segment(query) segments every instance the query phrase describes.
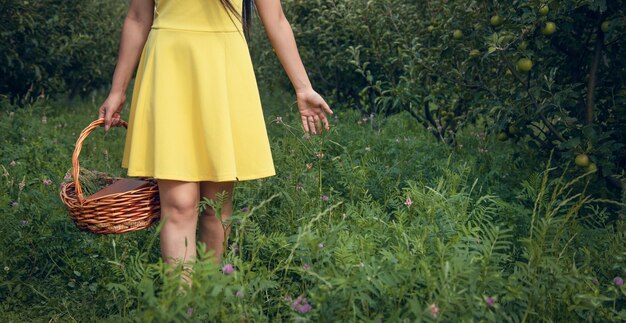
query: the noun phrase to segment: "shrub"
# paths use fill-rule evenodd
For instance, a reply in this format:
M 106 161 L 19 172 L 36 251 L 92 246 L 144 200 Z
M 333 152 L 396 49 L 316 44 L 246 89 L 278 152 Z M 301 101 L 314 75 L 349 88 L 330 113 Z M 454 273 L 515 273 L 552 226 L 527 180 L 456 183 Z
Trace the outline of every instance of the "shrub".
M 127 1 L 116 0 L 112 1 L 87 0 L 83 1 L 46 0 L 38 1 L 6 0 L 0 4 L 0 72 L 3 76 L 0 80 L 0 95 L 7 96 L 14 100 L 19 99 L 29 101 L 38 96 L 64 94 L 71 95 L 84 94 L 110 83 L 116 57 L 119 34 Z

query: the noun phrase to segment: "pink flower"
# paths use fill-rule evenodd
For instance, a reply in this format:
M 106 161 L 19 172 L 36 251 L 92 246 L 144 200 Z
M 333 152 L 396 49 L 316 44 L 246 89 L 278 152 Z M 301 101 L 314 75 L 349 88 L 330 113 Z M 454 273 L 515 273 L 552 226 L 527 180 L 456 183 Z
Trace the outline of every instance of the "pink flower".
M 308 302 L 306 298 L 304 295 L 300 295 L 295 301 L 293 301 L 291 305 L 292 309 L 297 311 L 302 314 L 304 314 L 308 312 L 312 309 L 312 307 Z M 291 300 L 290 296 L 287 300 Z
M 439 312 L 440 312 L 440 308 L 434 303 L 433 303 L 429 305 L 428 308 L 432 317 L 435 318 L 436 318 Z
M 243 207 L 242 210 L 242 212 L 248 212 L 249 210 L 249 208 L 247 207 Z
M 617 286 L 623 286 L 624 282 L 623 278 L 619 276 L 617 276 L 613 279 L 613 283 Z
M 407 198 L 404 203 L 407 207 L 410 207 L 413 203 L 413 202 L 410 197 L 407 197 Z
M 327 195 L 323 195 L 322 198 L 323 201 L 328 201 L 329 197 Z
M 52 183 L 52 181 L 48 179 L 45 179 L 42 181 L 43 185 L 48 186 L 50 186 Z
M 495 299 L 490 296 L 486 298 L 485 301 L 488 306 L 494 306 L 496 302 Z
M 306 271 L 308 271 L 309 270 L 311 266 L 309 264 L 305 263 L 303 266 L 303 270 Z
M 235 270 L 234 266 L 231 264 L 227 264 L 222 267 L 222 272 L 227 275 L 228 275 L 232 274 Z

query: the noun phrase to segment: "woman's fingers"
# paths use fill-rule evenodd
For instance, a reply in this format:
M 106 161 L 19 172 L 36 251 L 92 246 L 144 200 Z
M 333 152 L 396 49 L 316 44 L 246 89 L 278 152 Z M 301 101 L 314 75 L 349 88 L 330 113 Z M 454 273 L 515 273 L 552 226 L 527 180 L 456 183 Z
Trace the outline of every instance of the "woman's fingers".
M 313 116 L 309 116 L 308 119 L 309 128 L 313 134 L 317 134 L 315 121 Z
M 305 133 L 309 133 L 308 121 L 306 116 L 302 116 L 301 118 L 303 126 Z
M 317 132 L 320 133 L 322 132 L 322 126 L 321 121 L 319 115 L 315 115 L 314 117 L 314 121 L 316 128 Z
M 323 125 L 326 130 L 329 130 L 330 128 L 328 120 L 326 116 L 327 115 L 322 114 L 321 120 L 322 120 Z

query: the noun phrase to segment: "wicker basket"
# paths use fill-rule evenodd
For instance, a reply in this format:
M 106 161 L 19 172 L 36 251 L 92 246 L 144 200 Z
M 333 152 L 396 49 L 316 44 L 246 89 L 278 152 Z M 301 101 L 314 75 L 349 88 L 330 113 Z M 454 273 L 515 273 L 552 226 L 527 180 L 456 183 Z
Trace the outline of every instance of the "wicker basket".
M 118 193 L 99 196 L 97 198 L 85 197 L 79 180 L 80 168 L 78 158 L 82 148 L 82 143 L 93 130 L 104 124 L 104 118 L 99 118 L 82 131 L 77 141 L 72 158 L 72 168 L 71 172 L 73 181 L 62 186 L 60 192 L 60 197 L 67 208 L 74 223 L 80 230 L 98 234 L 116 234 L 139 230 L 149 227 L 160 218 L 160 207 L 157 181 L 150 179 L 144 179 L 149 182 L 142 187 Z M 121 179 L 111 177 L 105 173 L 93 172 L 98 178 L 99 182 L 103 182 L 108 186 Z M 122 121 L 122 126 L 127 127 L 126 122 Z

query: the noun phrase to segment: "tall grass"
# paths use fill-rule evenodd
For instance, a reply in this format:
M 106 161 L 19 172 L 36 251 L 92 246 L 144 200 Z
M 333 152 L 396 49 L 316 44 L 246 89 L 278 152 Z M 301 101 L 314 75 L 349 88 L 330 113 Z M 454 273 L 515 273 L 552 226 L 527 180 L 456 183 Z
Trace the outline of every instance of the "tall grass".
M 237 184 L 234 194 L 236 212 L 225 224 L 233 228 L 223 265 L 215 265 L 202 249 L 193 271 L 191 288 L 181 290 L 180 270 L 173 273 L 159 258 L 157 228 L 116 236 L 95 236 L 76 231 L 57 197 L 58 185 L 63 182 L 77 133 L 93 119 L 97 101 L 73 103 L 69 111 L 51 108 L 62 103 L 42 102 L 1 115 L 2 142 L 0 192 L 2 215 L 0 259 L 0 307 L 4 321 L 46 320 L 51 321 L 363 321 L 616 321 L 626 319 L 626 289 L 614 278 L 625 275 L 623 268 L 626 244 L 623 202 L 595 197 L 589 188 L 595 181 L 595 173 L 581 174 L 570 181 L 571 170 L 522 158 L 514 144 L 492 142 L 480 135 L 480 129 L 471 129 L 459 137 L 459 148 L 443 147 L 401 115 L 388 119 L 381 129 L 372 129 L 371 120 L 349 112 L 338 112 L 331 133 L 304 139 L 295 117 L 295 107 L 281 92 L 264 98 L 267 120 L 278 177 Z M 86 168 L 118 174 L 124 132 L 115 130 L 105 135 L 98 131 L 88 138 L 80 160 Z M 219 208 L 219 201 L 204 206 Z

